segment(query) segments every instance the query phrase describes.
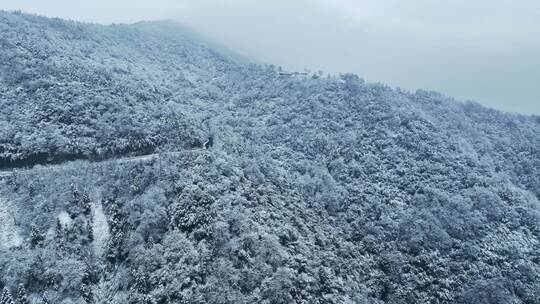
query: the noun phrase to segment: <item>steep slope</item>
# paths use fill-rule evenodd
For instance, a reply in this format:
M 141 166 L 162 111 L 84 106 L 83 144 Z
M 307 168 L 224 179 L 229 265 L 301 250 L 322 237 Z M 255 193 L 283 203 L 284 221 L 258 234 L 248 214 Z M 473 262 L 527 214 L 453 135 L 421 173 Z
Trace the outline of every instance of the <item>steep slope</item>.
M 111 31 L 99 26 L 69 23 L 59 20 L 49 20 L 39 17 L 8 14 L 3 13 L 2 18 L 0 58 L 2 62 L 0 89 L 3 101 L 0 142 L 0 167 L 10 167 L 57 162 L 67 159 L 92 158 L 104 158 L 133 152 L 146 153 L 167 145 L 193 147 L 201 145 L 191 122 L 170 103 L 169 85 L 187 86 L 198 77 L 207 78 L 212 74 L 206 62 L 218 63 L 219 59 L 212 51 L 202 46 L 184 41 L 172 43 L 155 38 L 135 28 L 120 26 Z M 160 74 L 169 78 L 159 78 Z
M 15 292 L 21 283 L 31 300 L 58 303 L 539 303 L 540 283 L 540 119 L 536 117 L 501 113 L 472 103 L 459 103 L 429 91 L 405 92 L 377 84 L 367 84 L 355 75 L 282 77 L 274 66 L 258 66 L 211 47 L 195 35 L 169 22 L 100 26 L 18 14 L 0 13 L 1 128 L 2 165 L 7 168 L 78 160 L 56 168 L 18 171 L 0 181 L 0 201 L 11 207 L 2 213 L 15 219 L 17 233 L 24 239 L 16 246 L 0 246 L 0 283 Z M 89 162 L 84 159 L 116 158 L 155 151 L 179 151 L 136 162 Z M 205 150 L 202 143 L 212 136 L 214 145 Z M 68 214 L 72 222 L 59 221 L 58 214 Z

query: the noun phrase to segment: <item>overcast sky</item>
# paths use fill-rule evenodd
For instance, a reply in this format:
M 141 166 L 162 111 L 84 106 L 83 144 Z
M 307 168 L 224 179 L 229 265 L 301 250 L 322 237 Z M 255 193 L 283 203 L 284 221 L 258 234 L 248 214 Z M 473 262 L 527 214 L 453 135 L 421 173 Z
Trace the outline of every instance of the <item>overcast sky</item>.
M 411 90 L 420 88 L 438 91 L 461 100 L 474 100 L 489 106 L 507 111 L 540 114 L 540 0 L 280 0 L 43 0 L 0 0 L 0 8 L 100 23 L 129 23 L 142 20 L 175 19 L 240 53 L 267 63 L 273 63 L 289 70 L 321 70 L 332 73 L 353 72 L 372 82 L 379 82 Z

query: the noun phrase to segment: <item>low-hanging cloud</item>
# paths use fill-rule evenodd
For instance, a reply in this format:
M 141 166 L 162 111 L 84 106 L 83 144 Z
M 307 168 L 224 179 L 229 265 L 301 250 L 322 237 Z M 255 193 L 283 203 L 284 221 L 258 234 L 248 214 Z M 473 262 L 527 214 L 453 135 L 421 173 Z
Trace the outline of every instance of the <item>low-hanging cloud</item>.
M 312 69 L 334 73 L 343 72 L 355 72 L 370 81 L 378 81 L 411 90 L 419 88 L 435 90 L 463 100 L 475 100 L 484 104 L 507 111 L 540 114 L 540 57 L 540 2 L 535 0 L 456 0 L 452 1 L 416 0 L 405 1 L 395 0 L 190 0 L 118 0 L 114 1 L 96 0 L 91 1 L 73 0 L 0 0 L 0 8 L 11 10 L 15 9 L 64 18 L 104 23 L 134 22 L 144 19 L 175 19 L 243 54 L 291 70 Z

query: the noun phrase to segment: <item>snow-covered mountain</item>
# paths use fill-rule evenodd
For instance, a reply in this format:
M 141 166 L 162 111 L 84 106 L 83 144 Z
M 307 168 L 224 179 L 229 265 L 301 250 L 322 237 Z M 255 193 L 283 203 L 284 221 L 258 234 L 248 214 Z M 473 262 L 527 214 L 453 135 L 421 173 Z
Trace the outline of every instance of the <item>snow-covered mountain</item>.
M 172 22 L 144 22 L 131 25 L 102 26 L 0 11 L 0 170 L 0 288 L 5 288 L 0 298 L 27 303 L 540 303 L 540 117 L 502 113 L 470 102 L 462 103 L 429 91 L 408 92 L 365 82 L 356 75 L 289 74 L 274 66 L 255 64 L 221 48 Z

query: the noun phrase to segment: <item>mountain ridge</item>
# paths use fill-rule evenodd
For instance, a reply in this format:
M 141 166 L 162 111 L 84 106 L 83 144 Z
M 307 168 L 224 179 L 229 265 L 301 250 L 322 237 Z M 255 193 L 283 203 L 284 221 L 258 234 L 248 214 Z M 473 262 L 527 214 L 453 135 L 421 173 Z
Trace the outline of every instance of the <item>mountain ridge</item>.
M 355 75 L 283 77 L 277 67 L 240 61 L 189 39 L 162 36 L 127 25 L 97 26 L 18 14 L 0 12 L 0 164 L 27 163 L 36 155 L 61 160 L 70 155 L 84 159 L 54 170 L 25 170 L 0 180 L 1 218 L 13 217 L 15 246 L 0 246 L 0 284 L 16 301 L 25 298 L 37 303 L 538 303 L 540 232 L 540 122 L 536 117 L 499 112 L 474 103 L 461 103 L 433 92 L 419 90 L 413 93 L 366 82 Z M 144 150 L 165 155 L 145 162 L 89 163 L 84 158 L 106 159 L 136 155 Z M 92 213 L 98 205 L 103 207 L 98 227 Z M 173 152 L 197 149 L 200 153 L 166 155 Z M 213 145 L 204 148 L 211 137 Z

